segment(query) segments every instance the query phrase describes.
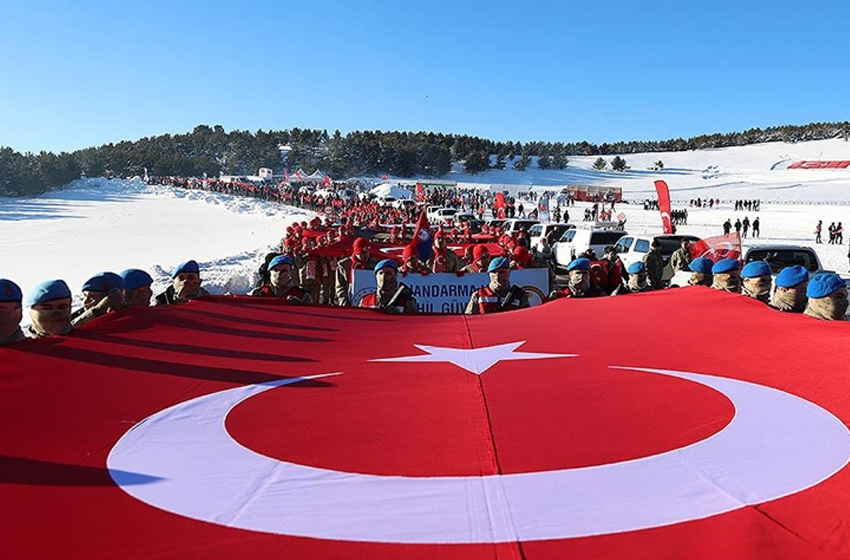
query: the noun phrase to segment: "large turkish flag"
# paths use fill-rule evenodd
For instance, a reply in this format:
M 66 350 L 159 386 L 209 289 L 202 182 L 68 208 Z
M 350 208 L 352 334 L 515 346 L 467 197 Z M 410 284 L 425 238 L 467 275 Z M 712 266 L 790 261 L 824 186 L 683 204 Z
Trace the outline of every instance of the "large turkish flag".
M 99 319 L 67 337 L 29 341 L 0 350 L 0 558 L 96 558 L 157 559 L 214 558 L 825 558 L 850 557 L 850 431 L 850 389 L 844 355 L 850 326 L 781 313 L 741 296 L 696 287 L 590 300 L 560 300 L 535 308 L 499 315 L 392 317 L 368 310 L 293 306 L 247 298 L 210 298 L 181 306 L 126 310 Z

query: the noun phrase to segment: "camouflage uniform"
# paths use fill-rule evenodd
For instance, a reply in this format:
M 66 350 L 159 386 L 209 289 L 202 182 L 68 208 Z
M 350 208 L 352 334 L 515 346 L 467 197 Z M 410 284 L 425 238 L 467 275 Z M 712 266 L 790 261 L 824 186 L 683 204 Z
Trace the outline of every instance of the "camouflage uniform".
M 644 256 L 643 261 L 646 266 L 646 270 L 649 282 L 653 289 L 659 289 L 663 288 L 663 276 L 664 264 L 660 249 L 652 249 Z

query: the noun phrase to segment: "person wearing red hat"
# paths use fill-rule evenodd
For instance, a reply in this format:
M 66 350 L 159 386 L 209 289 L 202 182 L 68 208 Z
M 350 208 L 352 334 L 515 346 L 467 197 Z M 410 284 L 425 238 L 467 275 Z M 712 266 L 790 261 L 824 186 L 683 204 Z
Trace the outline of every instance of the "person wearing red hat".
M 463 272 L 468 273 L 486 273 L 491 259 L 490 253 L 486 245 L 479 244 L 474 246 L 472 253 L 472 259 L 470 263 L 462 269 Z
M 428 262 L 428 266 L 431 271 L 437 273 L 456 273 L 460 270 L 459 260 L 456 254 L 447 247 L 445 236 L 441 229 L 438 229 L 434 236 L 433 245 L 434 252 Z
M 350 306 L 349 289 L 353 281 L 354 271 L 358 269 L 373 270 L 378 261 L 370 256 L 370 249 L 368 240 L 362 237 L 359 237 L 354 240 L 352 248 L 352 255 L 341 259 L 338 263 L 335 276 L 335 301 L 337 306 Z
M 531 268 L 532 260 L 532 256 L 526 247 L 519 245 L 513 248 L 511 267 L 513 269 L 520 269 Z
M 402 274 L 405 275 L 413 273 L 427 275 L 432 271 L 424 264 L 420 260 L 416 250 L 413 246 L 409 245 L 403 249 L 403 263 L 401 267 Z

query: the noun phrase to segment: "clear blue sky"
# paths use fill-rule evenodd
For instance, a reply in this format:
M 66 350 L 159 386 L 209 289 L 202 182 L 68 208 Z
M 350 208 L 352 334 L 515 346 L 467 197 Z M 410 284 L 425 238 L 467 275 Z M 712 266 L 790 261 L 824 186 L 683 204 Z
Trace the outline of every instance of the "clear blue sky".
M 12 0 L 4 4 L 0 54 L 0 144 L 22 151 L 67 150 L 167 133 L 189 132 L 199 123 L 253 131 L 297 127 L 347 131 L 369 129 L 465 133 L 499 140 L 608 141 L 681 137 L 782 124 L 850 120 L 850 1 L 769 2 L 713 0 L 709 2 L 612 0 L 603 3 L 542 0 L 538 2 L 420 1 L 190 1 L 138 0 L 106 1 Z

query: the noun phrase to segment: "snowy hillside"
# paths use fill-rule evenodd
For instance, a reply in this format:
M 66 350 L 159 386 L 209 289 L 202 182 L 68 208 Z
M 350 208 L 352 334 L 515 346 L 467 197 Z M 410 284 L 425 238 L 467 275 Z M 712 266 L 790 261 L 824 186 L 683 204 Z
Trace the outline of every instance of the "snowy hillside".
M 623 187 L 626 198 L 641 199 L 654 194 L 653 181 L 662 178 L 668 183 L 674 200 L 687 200 L 698 197 L 711 197 L 724 199 L 757 198 L 769 202 L 827 202 L 850 203 L 850 170 L 817 170 L 785 169 L 791 162 L 802 160 L 850 160 L 850 143 L 838 139 L 793 144 L 773 143 L 698 151 L 622 155 L 631 169 L 622 173 L 610 171 L 610 163 L 614 156 L 602 156 L 609 164 L 609 171 L 596 171 L 591 168 L 598 156 L 571 157 L 565 170 L 540 170 L 534 161 L 524 173 L 512 169 L 509 161 L 506 170 L 491 170 L 475 175 L 462 173 L 462 166 L 457 166 L 446 178 L 462 183 L 512 185 L 518 188 L 561 186 L 575 184 Z M 660 159 L 664 165 L 663 171 L 650 171 L 651 166 Z

